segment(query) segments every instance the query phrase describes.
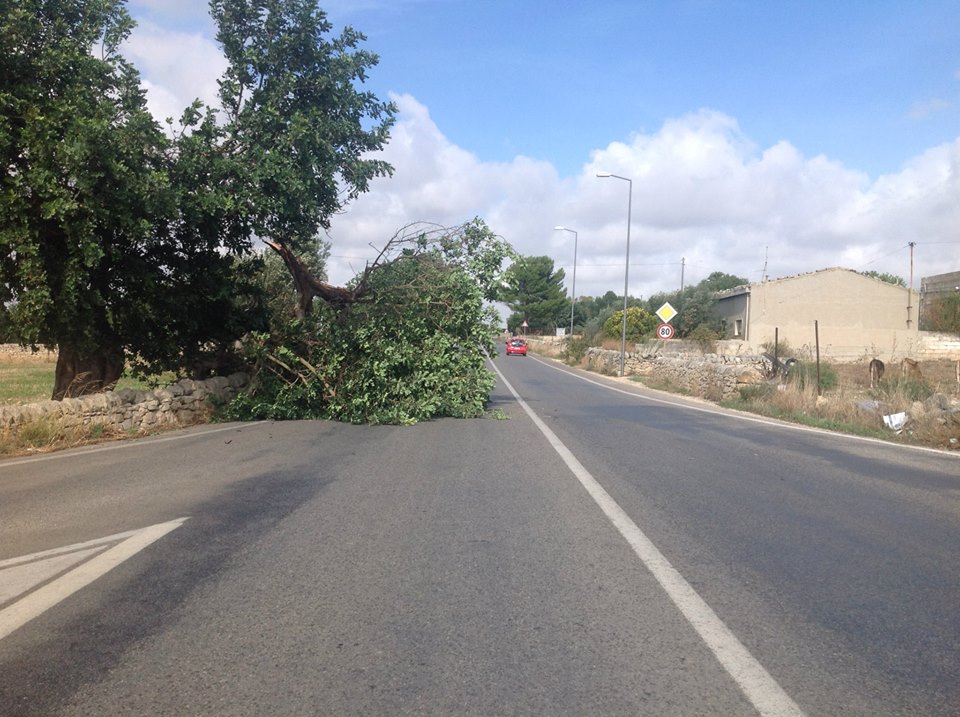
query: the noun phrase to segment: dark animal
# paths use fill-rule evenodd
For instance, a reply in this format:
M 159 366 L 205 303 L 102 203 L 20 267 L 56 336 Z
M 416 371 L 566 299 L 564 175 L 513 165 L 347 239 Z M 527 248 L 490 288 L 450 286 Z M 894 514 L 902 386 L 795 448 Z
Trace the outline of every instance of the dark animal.
M 872 389 L 878 385 L 884 374 L 885 366 L 881 360 L 874 358 L 869 363 L 870 387 Z

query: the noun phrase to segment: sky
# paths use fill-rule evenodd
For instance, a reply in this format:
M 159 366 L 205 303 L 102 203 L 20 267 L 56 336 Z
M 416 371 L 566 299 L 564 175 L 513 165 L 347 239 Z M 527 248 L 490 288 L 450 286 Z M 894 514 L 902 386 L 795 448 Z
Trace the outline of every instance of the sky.
M 644 297 L 697 283 L 716 270 L 758 282 L 833 267 L 892 273 L 919 287 L 922 276 L 960 270 L 960 0 L 366 0 L 320 1 L 338 34 L 346 24 L 367 35 L 363 48 L 380 56 L 363 88 L 395 102 L 400 112 L 382 156 L 394 166 L 393 177 L 381 178 L 330 222 L 329 280 L 344 285 L 402 227 L 418 220 L 454 226 L 479 216 L 522 255 L 548 255 L 565 273 L 569 293 L 576 267 L 576 294 L 598 296 L 610 291 Z M 205 4 L 199 0 L 129 0 L 128 9 L 138 24 L 124 50 L 142 74 L 150 108 L 159 119 L 177 115 L 196 97 L 213 104 L 224 63 Z

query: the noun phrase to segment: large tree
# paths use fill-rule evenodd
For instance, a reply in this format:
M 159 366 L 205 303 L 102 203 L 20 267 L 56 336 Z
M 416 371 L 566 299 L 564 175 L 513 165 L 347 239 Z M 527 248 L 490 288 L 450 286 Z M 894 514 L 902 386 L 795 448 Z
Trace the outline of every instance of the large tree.
M 8 0 L 0 5 L 0 153 L 4 164 L 0 184 L 3 220 L 0 224 L 0 278 L 13 332 L 22 343 L 60 349 L 54 397 L 63 396 L 78 377 L 98 386 L 115 381 L 123 370 L 126 344 L 124 321 L 135 315 L 139 289 L 151 284 L 149 257 L 154 242 L 153 225 L 171 209 L 164 165 L 166 144 L 161 130 L 147 111 L 137 72 L 117 52 L 132 25 L 119 0 Z
M 0 0 L 0 148 L 4 161 L 0 199 L 4 214 L 0 232 L 0 289 L 9 330 L 21 343 L 59 348 L 54 398 L 64 396 L 83 379 L 88 388 L 112 383 L 131 357 L 147 368 L 199 372 L 243 334 L 264 324 L 264 298 L 254 262 L 238 262 L 260 237 L 269 242 L 292 268 L 305 266 L 296 256 L 315 247 L 317 233 L 345 203 L 367 189 L 371 178 L 390 172 L 389 165 L 368 155 L 385 144 L 395 108 L 358 88 L 378 58 L 357 48 L 364 36 L 348 28 L 330 39 L 331 24 L 310 0 L 214 0 L 210 5 L 229 66 L 221 84 L 221 110 L 194 104 L 181 115 L 179 131 L 169 140 L 147 112 L 138 75 L 117 50 L 133 25 L 120 0 Z M 306 271 L 297 276 L 302 314 L 315 294 L 328 299 L 344 295 Z
M 516 332 L 525 320 L 530 330 L 535 332 L 552 331 L 558 326 L 564 325 L 569 315 L 570 304 L 563 287 L 564 273 L 563 269 L 554 270 L 553 260 L 546 256 L 519 256 L 506 271 L 497 297 L 514 312 L 508 320 L 509 329 Z

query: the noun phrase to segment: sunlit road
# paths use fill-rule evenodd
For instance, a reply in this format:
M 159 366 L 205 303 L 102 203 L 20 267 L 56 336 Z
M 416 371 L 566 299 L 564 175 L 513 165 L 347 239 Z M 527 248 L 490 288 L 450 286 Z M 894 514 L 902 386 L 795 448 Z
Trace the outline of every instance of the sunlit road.
M 410 427 L 361 427 L 309 422 L 211 426 L 166 436 L 37 458 L 0 461 L 0 715 L 449 715 L 784 714 L 835 715 L 960 714 L 960 459 L 773 425 L 565 369 L 534 357 L 499 357 L 492 418 L 473 421 L 442 420 Z

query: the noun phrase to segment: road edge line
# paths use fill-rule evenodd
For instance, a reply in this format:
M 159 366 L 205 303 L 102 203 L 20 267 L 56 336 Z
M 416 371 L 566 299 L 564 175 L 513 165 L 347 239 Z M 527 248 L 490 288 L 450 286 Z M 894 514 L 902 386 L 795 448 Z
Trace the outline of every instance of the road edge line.
M 493 365 L 495 371 L 516 400 L 588 493 L 633 550 L 744 694 L 761 715 L 773 717 L 800 716 L 804 714 L 798 705 L 756 659 L 636 524 L 523 399 L 497 367 Z

